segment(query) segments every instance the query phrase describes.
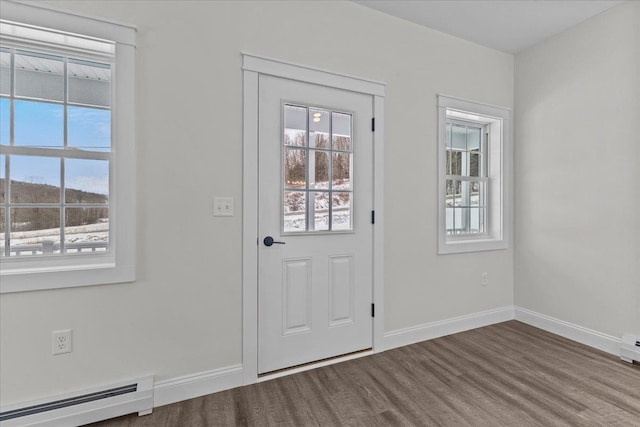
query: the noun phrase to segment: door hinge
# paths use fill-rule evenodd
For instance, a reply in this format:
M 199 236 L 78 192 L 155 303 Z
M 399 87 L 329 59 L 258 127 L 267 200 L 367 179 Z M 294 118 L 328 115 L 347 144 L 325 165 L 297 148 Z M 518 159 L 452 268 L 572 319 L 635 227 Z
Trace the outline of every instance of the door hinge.
M 375 132 L 375 118 L 372 118 L 371 121 L 371 131 L 374 132 Z
M 375 317 L 375 305 L 373 302 L 371 305 L 371 317 Z
M 375 224 L 375 212 L 373 209 L 371 212 L 371 224 Z

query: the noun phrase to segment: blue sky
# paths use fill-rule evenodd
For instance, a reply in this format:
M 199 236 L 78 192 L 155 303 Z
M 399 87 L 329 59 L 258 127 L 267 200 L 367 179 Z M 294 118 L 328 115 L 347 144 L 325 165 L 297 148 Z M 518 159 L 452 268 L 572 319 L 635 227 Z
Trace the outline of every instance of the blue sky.
M 14 142 L 16 146 L 64 148 L 64 111 L 62 105 L 31 101 L 16 100 L 14 107 L 15 117 Z M 110 111 L 86 107 L 69 106 L 67 114 L 68 118 L 68 147 L 96 151 L 110 151 Z M 108 195 L 108 162 L 99 160 L 65 159 L 65 186 L 70 188 Z M 61 165 L 59 159 L 29 156 L 11 156 L 11 179 L 16 180 L 60 186 Z M 3 97 L 0 101 L 0 145 L 10 145 L 9 125 L 10 121 L 10 100 Z M 5 177 L 4 156 L 1 156 L 2 166 L 2 176 Z

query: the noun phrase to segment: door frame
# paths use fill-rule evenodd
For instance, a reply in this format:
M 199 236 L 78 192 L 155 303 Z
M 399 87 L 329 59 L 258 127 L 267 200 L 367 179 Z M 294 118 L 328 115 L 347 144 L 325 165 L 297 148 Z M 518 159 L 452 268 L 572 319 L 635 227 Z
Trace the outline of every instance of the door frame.
M 373 352 L 383 351 L 384 319 L 384 191 L 384 109 L 385 83 L 250 54 L 242 53 L 243 84 L 243 164 L 242 227 L 242 351 L 243 385 L 257 383 L 258 377 L 258 222 L 258 149 L 259 75 L 268 75 L 370 95 L 373 100 L 373 114 L 375 120 L 373 163 L 373 208 L 375 212 L 375 223 L 373 227 L 373 302 L 375 306 L 375 316 L 373 320 Z

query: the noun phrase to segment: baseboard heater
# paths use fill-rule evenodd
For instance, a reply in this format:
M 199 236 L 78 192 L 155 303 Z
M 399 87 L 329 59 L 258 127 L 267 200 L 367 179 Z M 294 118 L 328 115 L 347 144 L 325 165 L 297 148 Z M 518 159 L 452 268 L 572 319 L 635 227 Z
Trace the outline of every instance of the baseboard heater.
M 0 411 L 0 427 L 65 427 L 82 425 L 120 416 L 137 412 L 141 415 L 151 413 L 153 406 L 153 376 L 139 378 L 85 391 L 81 393 L 69 394 L 49 399 L 4 407 Z
M 624 335 L 621 341 L 620 354 L 621 359 L 626 362 L 631 363 L 635 360 L 635 361 L 640 363 L 640 335 L 630 334 L 624 334 Z

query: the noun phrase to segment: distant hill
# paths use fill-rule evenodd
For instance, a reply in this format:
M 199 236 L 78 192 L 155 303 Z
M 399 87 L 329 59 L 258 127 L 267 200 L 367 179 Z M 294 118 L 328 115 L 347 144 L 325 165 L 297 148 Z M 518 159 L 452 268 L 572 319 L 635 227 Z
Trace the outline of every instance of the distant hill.
M 93 203 L 105 205 L 104 207 L 74 208 L 67 208 L 65 212 L 65 226 L 73 226 L 93 224 L 108 220 L 108 197 L 101 194 L 72 189 L 65 189 L 65 202 L 69 204 Z M 11 209 L 11 231 L 26 231 L 56 228 L 60 226 L 60 208 L 55 207 L 27 207 Z M 13 203 L 60 203 L 60 187 L 50 185 L 25 182 L 12 180 L 10 184 Z M 0 201 L 5 199 L 5 180 L 0 178 Z M 0 215 L 0 229 L 4 231 L 4 215 Z
M 60 188 L 56 186 L 18 181 L 12 180 L 10 184 L 13 196 L 11 201 L 15 203 L 58 203 L 60 195 Z M 66 189 L 65 192 L 66 203 L 91 203 L 108 204 L 108 197 L 104 195 L 75 189 Z M 0 179 L 0 199 L 4 199 L 4 194 L 5 190 L 4 183 L 5 179 Z

